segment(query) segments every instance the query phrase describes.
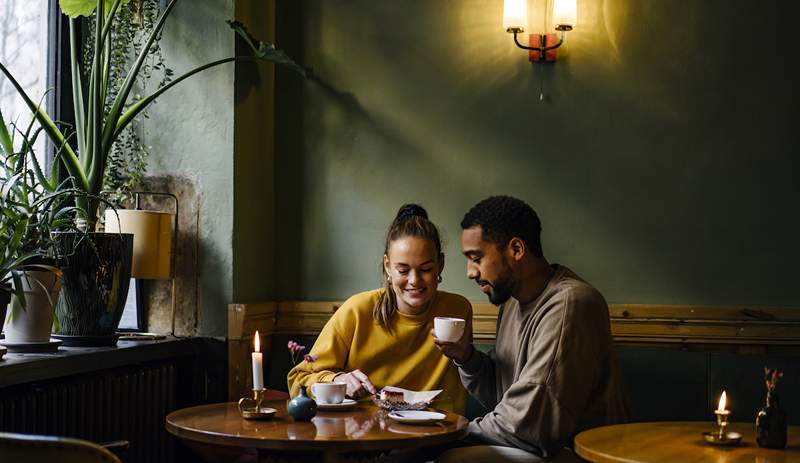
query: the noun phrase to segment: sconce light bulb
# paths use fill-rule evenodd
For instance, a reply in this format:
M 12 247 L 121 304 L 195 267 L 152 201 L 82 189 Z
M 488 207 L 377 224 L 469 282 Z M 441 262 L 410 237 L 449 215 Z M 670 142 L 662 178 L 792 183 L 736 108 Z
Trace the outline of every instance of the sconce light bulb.
M 576 0 L 555 0 L 553 7 L 553 24 L 556 24 L 556 30 L 563 31 L 570 31 L 576 25 L 577 19 L 577 9 Z
M 503 19 L 503 29 L 510 33 L 517 32 L 522 32 L 527 24 L 528 17 L 527 14 L 527 0 L 504 0 Z

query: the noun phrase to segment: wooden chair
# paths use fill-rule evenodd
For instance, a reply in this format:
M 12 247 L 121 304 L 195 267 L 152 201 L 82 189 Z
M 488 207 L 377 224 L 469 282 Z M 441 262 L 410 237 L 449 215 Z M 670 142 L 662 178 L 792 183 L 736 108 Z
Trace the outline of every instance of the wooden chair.
M 120 459 L 108 450 L 97 444 L 84 440 L 60 437 L 9 433 L 0 432 L 0 462 L 49 463 L 55 461 L 59 463 L 121 463 Z

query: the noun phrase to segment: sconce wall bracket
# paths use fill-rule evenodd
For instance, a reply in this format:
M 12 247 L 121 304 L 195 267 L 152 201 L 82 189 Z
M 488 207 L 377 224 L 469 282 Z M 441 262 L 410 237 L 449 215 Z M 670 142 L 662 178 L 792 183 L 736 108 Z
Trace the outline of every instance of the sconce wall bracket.
M 529 44 L 534 49 L 529 49 L 529 62 L 555 62 L 557 59 L 557 54 L 556 45 L 558 41 L 558 36 L 554 33 L 549 34 L 529 34 Z M 544 43 L 542 43 L 543 37 L 544 39 Z
M 555 28 L 560 32 L 560 37 L 555 34 L 529 34 L 529 46 L 524 45 L 519 42 L 518 35 L 525 31 L 520 27 L 508 28 L 506 32 L 513 33 L 515 43 L 518 47 L 529 51 L 529 61 L 534 62 L 552 62 L 556 61 L 556 49 L 563 44 L 565 37 L 565 32 L 573 29 L 569 26 L 564 26 L 560 25 Z

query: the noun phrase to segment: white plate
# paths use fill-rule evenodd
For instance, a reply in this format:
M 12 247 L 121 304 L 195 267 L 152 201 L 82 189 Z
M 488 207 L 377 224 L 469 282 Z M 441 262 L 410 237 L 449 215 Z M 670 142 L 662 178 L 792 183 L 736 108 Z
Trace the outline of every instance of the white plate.
M 317 409 L 324 411 L 341 410 L 348 409 L 352 407 L 357 404 L 357 401 L 350 399 L 344 399 L 342 403 L 335 404 L 331 404 L 317 403 Z
M 441 413 L 435 412 L 412 410 L 405 410 L 403 411 L 394 411 L 388 414 L 388 417 L 401 423 L 410 424 L 428 424 L 437 422 L 445 419 L 446 415 Z

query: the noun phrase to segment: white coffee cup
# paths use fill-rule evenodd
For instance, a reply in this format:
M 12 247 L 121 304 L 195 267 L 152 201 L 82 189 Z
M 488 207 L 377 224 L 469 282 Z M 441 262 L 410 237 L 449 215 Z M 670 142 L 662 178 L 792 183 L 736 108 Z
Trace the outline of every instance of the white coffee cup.
M 346 392 L 346 383 L 340 382 L 320 382 L 312 384 L 312 391 L 316 401 L 322 404 L 339 404 L 343 402 Z
M 447 342 L 455 342 L 461 339 L 466 325 L 465 319 L 444 317 L 434 317 L 434 330 L 436 338 L 440 341 Z

